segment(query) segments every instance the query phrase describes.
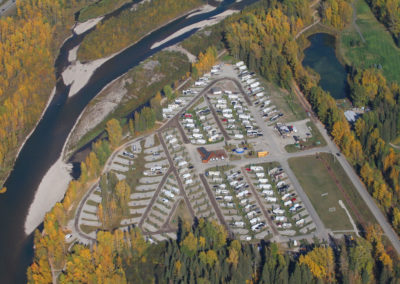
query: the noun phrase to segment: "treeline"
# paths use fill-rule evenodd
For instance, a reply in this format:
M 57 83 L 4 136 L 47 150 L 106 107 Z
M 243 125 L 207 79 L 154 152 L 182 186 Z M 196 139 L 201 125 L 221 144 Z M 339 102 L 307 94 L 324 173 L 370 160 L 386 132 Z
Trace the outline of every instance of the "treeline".
M 392 35 L 398 47 L 400 47 L 400 2 L 397 0 L 365 0 L 370 5 L 372 10 L 375 15 L 379 20 L 381 22 L 388 28 Z
M 100 189 L 101 202 L 98 206 L 97 215 L 98 219 L 102 224 L 102 228 L 105 229 L 111 230 L 120 225 L 120 217 L 129 217 L 129 208 L 128 203 L 130 199 L 131 189 L 125 180 L 119 181 L 115 173 L 110 172 L 101 176 L 99 185 Z
M 92 18 L 96 18 L 104 15 L 116 10 L 121 7 L 125 4 L 133 1 L 131 0 L 101 0 L 93 3 L 85 7 L 81 10 L 79 12 L 79 20 L 80 22 L 84 22 Z
M 52 283 L 52 271 L 62 269 L 67 262 L 67 245 L 65 242 L 65 236 L 68 232 L 65 230 L 67 221 L 73 218 L 78 205 L 83 196 L 90 186 L 97 182 L 102 169 L 112 152 L 121 141 L 122 137 L 122 129 L 117 120 L 110 120 L 107 124 L 106 130 L 109 139 L 95 142 L 92 146 L 92 150 L 84 162 L 81 163 L 81 175 L 79 179 L 71 181 L 62 202 L 57 202 L 50 212 L 47 213 L 44 220 L 44 227 L 43 232 L 35 230 L 35 254 L 32 265 L 28 269 L 27 275 L 29 283 Z
M 205 51 L 204 55 L 201 51 L 198 56 L 198 60 L 192 64 L 192 77 L 196 79 L 201 76 L 205 73 L 209 71 L 215 63 L 217 59 L 217 51 L 215 47 L 211 46 Z
M 4 181 L 5 177 L 11 169 L 15 159 L 17 149 L 36 123 L 44 108 L 55 83 L 54 68 L 54 62 L 57 55 L 59 46 L 68 33 L 68 29 L 73 23 L 73 11 L 88 2 L 88 0 L 75 1 L 67 0 L 54 1 L 50 0 L 32 0 L 30 1 L 17 1 L 17 14 L 13 17 L 1 17 L 0 22 L 0 145 L 0 186 Z
M 315 244 L 302 247 L 301 253 L 289 252 L 275 243 L 263 243 L 253 244 L 229 238 L 225 228 L 219 224 L 200 219 L 192 226 L 186 223 L 179 225 L 177 240 L 168 240 L 154 245 L 147 242 L 139 230 L 134 227 L 127 232 L 117 230 L 113 232 L 98 232 L 96 244 L 91 248 L 78 244 L 74 245 L 70 252 L 66 252 L 66 264 L 58 279 L 60 283 L 228 283 L 336 283 L 395 283 L 399 281 L 397 258 L 393 261 L 383 249 L 381 232 L 374 227 L 368 227 L 365 238 L 341 240 L 333 244 L 333 248 Z M 42 260 L 41 267 L 45 268 L 40 275 L 37 279 L 32 267 L 28 272 L 28 283 L 51 283 L 50 262 Z M 34 239 L 40 238 L 37 234 Z
M 155 126 L 156 121 L 161 121 L 164 119 L 163 116 L 161 103 L 162 99 L 161 93 L 159 91 L 155 97 L 150 100 L 150 107 L 145 106 L 139 111 L 135 111 L 133 119 L 130 119 L 129 124 L 130 131 L 133 135 L 135 133 L 137 134 L 146 130 L 151 129 Z M 164 89 L 168 89 L 166 86 Z
M 96 30 L 85 37 L 78 51 L 78 59 L 81 61 L 89 61 L 105 57 L 121 50 L 137 41 L 152 30 L 182 14 L 204 4 L 204 0 L 153 0 L 139 5 L 137 9 L 133 12 L 128 9 L 122 12 L 117 16 L 105 21 L 96 27 Z
M 351 4 L 346 0 L 326 0 L 322 1 L 321 10 L 322 18 L 322 22 L 335 28 L 340 30 L 344 28 L 351 22 L 352 18 L 352 14 L 353 10 Z
M 297 57 L 298 46 L 293 39 L 296 33 L 302 29 L 304 20 L 296 14 L 288 15 L 284 15 L 284 7 L 277 3 L 266 9 L 259 9 L 243 13 L 239 16 L 234 17 L 229 21 L 226 22 L 226 28 L 225 39 L 230 52 L 235 58 L 239 58 L 245 61 L 250 69 L 258 71 L 260 75 L 271 81 L 288 88 L 301 65 Z M 307 2 L 303 0 L 303 5 L 308 6 Z

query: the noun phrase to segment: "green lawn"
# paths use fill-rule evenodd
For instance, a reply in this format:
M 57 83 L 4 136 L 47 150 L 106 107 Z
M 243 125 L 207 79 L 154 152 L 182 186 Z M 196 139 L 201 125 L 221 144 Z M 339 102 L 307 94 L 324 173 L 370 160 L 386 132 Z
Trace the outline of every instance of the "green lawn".
M 353 228 L 345 211 L 340 206 L 338 201 L 342 200 L 352 216 L 353 220 L 358 223 L 354 213 L 344 195 L 340 190 L 329 173 L 324 163 L 319 159 L 314 156 L 306 156 L 308 157 L 293 158 L 289 160 L 290 166 L 296 175 L 300 183 L 310 199 L 315 209 L 326 227 L 334 231 L 339 230 L 348 230 Z M 376 222 L 374 218 L 349 179 L 347 175 L 333 155 L 329 154 L 321 154 L 322 157 L 333 171 L 337 179 L 340 183 L 342 187 L 346 192 L 351 202 L 355 206 L 365 222 Z M 328 208 L 335 208 L 335 212 L 330 212 Z
M 380 64 L 382 65 L 384 74 L 389 81 L 396 81 L 400 84 L 400 49 L 396 47 L 394 42 L 390 34 L 383 25 L 379 23 L 364 0 L 357 0 L 355 4 L 356 8 L 357 16 L 356 22 L 366 42 L 364 43 L 352 25 L 341 34 L 341 49 L 345 59 L 348 64 L 358 67 L 371 67 Z

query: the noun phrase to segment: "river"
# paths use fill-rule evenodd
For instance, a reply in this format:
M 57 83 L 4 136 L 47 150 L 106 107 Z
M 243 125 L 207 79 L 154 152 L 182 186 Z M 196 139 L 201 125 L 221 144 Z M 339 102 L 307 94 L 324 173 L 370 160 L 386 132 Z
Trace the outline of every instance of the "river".
M 120 76 L 139 63 L 164 48 L 179 42 L 193 34 L 197 30 L 192 30 L 156 48 L 150 49 L 153 44 L 166 38 L 170 35 L 189 25 L 208 19 L 228 9 L 241 9 L 258 0 L 246 0 L 236 3 L 232 0 L 222 2 L 216 10 L 188 18 L 182 17 L 157 30 L 103 64 L 93 75 L 85 87 L 72 97 L 68 98 L 69 88 L 65 86 L 62 80 L 58 80 L 55 96 L 52 100 L 42 119 L 22 149 L 16 161 L 14 168 L 5 184 L 8 192 L 0 196 L 0 226 L 2 230 L 0 237 L 0 283 L 26 283 L 26 270 L 32 261 L 33 253 L 33 235 L 26 236 L 24 232 L 24 222 L 35 193 L 44 175 L 59 157 L 66 139 L 78 117 L 85 107 L 100 90 L 116 78 Z M 75 36 L 66 42 L 60 50 L 60 55 L 56 62 L 57 76 L 64 69 L 69 50 L 78 44 L 82 39 Z
M 346 97 L 347 89 L 347 73 L 344 66 L 339 61 L 336 56 L 335 49 L 335 38 L 329 34 L 323 33 L 318 33 L 307 37 L 311 44 L 308 48 L 304 50 L 304 56 L 303 65 L 308 66 L 315 70 L 320 76 L 320 80 L 319 85 L 326 91 L 330 92 L 331 96 L 336 99 L 343 99 Z

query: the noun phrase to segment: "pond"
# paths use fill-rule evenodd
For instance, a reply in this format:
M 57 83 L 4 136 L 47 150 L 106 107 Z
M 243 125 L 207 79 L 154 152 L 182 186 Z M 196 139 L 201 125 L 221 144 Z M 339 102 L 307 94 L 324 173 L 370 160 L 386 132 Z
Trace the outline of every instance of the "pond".
M 331 96 L 336 99 L 342 99 L 346 98 L 347 88 L 347 73 L 345 67 L 341 64 L 336 56 L 335 49 L 335 37 L 325 33 L 312 34 L 308 39 L 311 44 L 304 52 L 303 66 L 307 66 L 315 70 L 320 76 L 319 86 L 326 91 L 330 92 Z

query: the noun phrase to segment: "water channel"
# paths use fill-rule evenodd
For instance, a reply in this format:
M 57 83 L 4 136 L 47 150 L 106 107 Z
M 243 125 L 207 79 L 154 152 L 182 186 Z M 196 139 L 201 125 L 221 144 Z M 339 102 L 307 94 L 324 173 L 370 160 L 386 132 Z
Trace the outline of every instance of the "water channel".
M 304 50 L 304 56 L 303 65 L 308 66 L 315 70 L 320 76 L 320 80 L 319 84 L 325 91 L 329 91 L 332 97 L 336 99 L 342 99 L 346 97 L 347 87 L 347 73 L 345 68 L 339 61 L 336 56 L 335 49 L 335 38 L 329 34 L 323 33 L 312 34 L 308 39 L 311 44 L 308 48 Z
M 189 31 L 155 49 L 150 49 L 153 44 L 166 38 L 175 32 L 187 26 L 210 18 L 229 9 L 241 9 L 258 0 L 247 0 L 236 3 L 232 0 L 225 0 L 216 10 L 188 18 L 182 17 L 155 31 L 135 44 L 103 64 L 93 75 L 88 83 L 78 94 L 68 99 L 68 89 L 61 80 L 58 79 L 56 93 L 38 126 L 25 144 L 5 185 L 8 189 L 7 193 L 0 196 L 0 226 L 2 230 L 0 237 L 0 283 L 26 283 L 26 268 L 32 262 L 33 252 L 33 235 L 26 236 L 24 232 L 24 222 L 35 193 L 43 177 L 52 165 L 59 157 L 66 139 L 81 112 L 96 94 L 111 81 L 120 76 L 139 63 L 164 48 L 177 43 L 192 35 L 196 30 Z M 56 62 L 57 76 L 66 67 L 69 50 L 81 42 L 85 35 L 75 36 L 68 40 L 60 50 L 60 55 Z

